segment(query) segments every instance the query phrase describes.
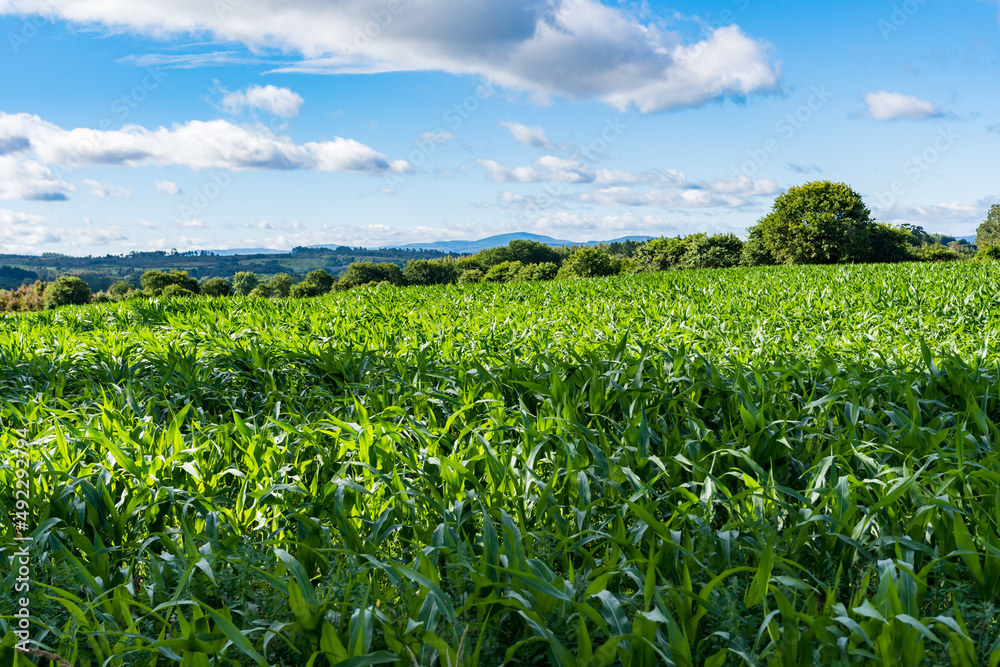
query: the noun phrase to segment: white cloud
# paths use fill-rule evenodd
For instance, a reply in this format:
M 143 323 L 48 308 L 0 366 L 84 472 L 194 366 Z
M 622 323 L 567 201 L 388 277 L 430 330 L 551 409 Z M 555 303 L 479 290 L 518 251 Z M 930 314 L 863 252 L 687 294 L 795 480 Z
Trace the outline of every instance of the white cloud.
M 604 206 L 648 206 L 666 208 L 706 208 L 719 207 L 734 208 L 750 205 L 756 197 L 775 194 L 780 190 L 776 182 L 768 179 L 753 179 L 743 176 L 731 181 L 689 182 L 685 174 L 674 170 L 656 170 L 644 172 L 634 172 L 618 169 L 589 170 L 579 162 L 554 156 L 545 156 L 535 161 L 532 166 L 505 167 L 491 160 L 478 160 L 493 181 L 501 183 L 536 183 L 551 182 L 582 185 L 592 184 L 598 187 L 572 195 L 568 192 L 561 196 L 583 203 Z M 550 208 L 556 197 L 521 196 L 506 192 L 499 196 L 499 204 L 506 208 Z M 641 190 L 631 186 L 640 184 L 649 186 Z
M 543 128 L 536 126 L 527 126 L 522 124 L 509 121 L 504 121 L 497 124 L 507 129 L 516 141 L 526 146 L 536 148 L 540 148 L 548 150 L 555 150 L 556 146 L 548 138 Z
M 685 235 L 702 232 L 727 232 L 745 234 L 745 229 L 713 225 L 707 226 L 702 222 L 679 223 L 675 220 L 657 215 L 641 215 L 631 212 L 607 215 L 561 211 L 543 212 L 534 217 L 524 215 L 502 223 L 505 231 L 523 231 L 553 236 L 579 242 L 610 239 L 633 235 L 662 236 Z
M 609 6 L 597 0 L 426 0 L 391 3 L 398 11 L 387 9 L 386 0 L 303 0 L 294 4 L 278 0 L 242 0 L 238 4 L 200 0 L 59 0 L 0 0 L 0 14 L 54 16 L 88 26 L 96 24 L 117 31 L 126 30 L 158 38 L 207 34 L 214 40 L 242 42 L 255 52 L 267 47 L 303 56 L 282 70 L 324 73 L 365 73 L 430 70 L 482 76 L 507 89 L 527 91 L 542 100 L 552 96 L 595 98 L 620 109 L 634 106 L 644 112 L 701 105 L 714 99 L 776 90 L 780 83 L 779 67 L 771 58 L 767 44 L 749 37 L 736 25 L 716 29 L 700 42 L 685 44 L 677 34 L 659 29 L 659 16 L 645 20 L 623 8 Z
M 57 201 L 67 199 L 67 193 L 73 190 L 73 186 L 58 179 L 49 168 L 35 161 L 24 159 L 17 156 L 0 156 L 0 200 L 26 200 Z
M 182 220 L 178 222 L 179 226 L 183 228 L 194 229 L 203 229 L 207 227 L 203 220 L 195 218 L 189 219 Z
M 150 166 L 184 166 L 194 170 L 215 169 L 247 170 L 258 169 L 315 169 L 321 171 L 345 171 L 367 173 L 400 173 L 411 169 L 404 160 L 393 161 L 369 147 L 356 141 L 339 137 L 329 141 L 297 144 L 289 137 L 277 134 L 262 125 L 245 127 L 222 120 L 196 121 L 151 130 L 135 125 L 128 125 L 119 130 L 103 131 L 86 128 L 67 130 L 29 114 L 7 114 L 0 112 L 0 142 L 26 139 L 30 146 L 27 150 L 40 162 L 75 168 L 98 165 L 133 167 Z
M 455 135 L 448 132 L 439 130 L 422 133 L 417 139 L 417 145 L 428 145 L 426 144 L 440 145 L 455 139 Z
M 544 179 L 534 168 L 524 166 L 511 169 L 502 166 L 492 160 L 480 159 L 476 161 L 486 169 L 489 174 L 490 178 L 496 182 L 505 183 L 536 183 Z
M 874 120 L 923 119 L 939 116 L 943 114 L 932 103 L 909 95 L 885 91 L 869 92 L 864 95 L 864 100 L 868 107 L 867 116 Z
M 206 239 L 199 237 L 189 237 L 183 234 L 182 236 L 156 239 L 148 244 L 148 247 L 153 250 L 167 250 L 176 249 L 182 252 L 192 250 L 198 250 L 207 248 Z
M 253 85 L 242 91 L 226 92 L 221 102 L 222 108 L 232 113 L 239 113 L 246 109 L 259 109 L 284 118 L 292 118 L 298 115 L 301 107 L 304 103 L 304 99 L 296 93 L 286 88 L 282 88 L 271 85 L 262 86 L 258 85 Z
M 674 187 L 658 186 L 642 191 L 626 186 L 616 186 L 596 189 L 579 195 L 578 200 L 585 203 L 606 206 L 646 206 L 676 209 L 701 208 L 737 208 L 751 205 L 755 198 L 779 193 L 779 187 L 774 181 L 767 179 L 753 180 L 743 175 L 732 181 L 717 181 L 701 184 L 678 184 Z
M 674 170 L 665 170 L 641 172 L 631 172 L 619 169 L 590 169 L 579 161 L 549 155 L 536 159 L 531 166 L 505 167 L 492 160 L 482 159 L 476 161 L 485 168 L 492 181 L 503 183 L 530 183 L 553 182 L 576 183 L 594 183 L 602 185 L 616 185 L 657 182 L 666 185 L 680 185 L 686 183 L 686 175 Z
M 536 159 L 532 166 L 520 166 L 512 168 L 503 167 L 493 160 L 481 159 L 476 161 L 486 169 L 489 176 L 493 181 L 503 183 L 535 183 L 544 182 L 589 183 L 599 179 L 614 179 L 617 172 L 626 178 L 627 172 L 618 172 L 607 170 L 594 171 L 584 166 L 579 161 L 549 155 Z M 627 177 L 634 177 L 629 173 Z
M 122 241 L 129 240 L 127 234 L 118 226 L 113 225 L 99 228 L 77 229 L 73 231 L 73 244 L 79 247 L 90 247 L 105 246 Z
M 0 209 L 0 253 L 38 253 L 46 246 L 62 242 L 63 238 L 59 231 L 50 229 L 46 220 L 40 216 L 27 214 L 5 209 Z
M 158 181 L 154 181 L 154 185 L 157 191 L 169 195 L 177 195 L 181 193 L 181 190 L 178 185 L 170 181 Z
M 963 236 L 975 234 L 978 226 L 985 220 L 992 205 L 1000 201 L 1000 197 L 993 196 L 974 202 L 944 202 L 932 204 L 917 204 L 911 205 L 897 204 L 888 209 L 873 207 L 873 212 L 878 219 L 894 224 L 911 223 L 923 226 L 928 233 L 940 233 Z
M 91 179 L 85 179 L 82 183 L 91 188 L 91 194 L 95 196 L 103 198 L 110 197 L 125 199 L 131 199 L 133 192 L 132 188 L 128 186 L 116 186 L 110 184 L 106 185 Z

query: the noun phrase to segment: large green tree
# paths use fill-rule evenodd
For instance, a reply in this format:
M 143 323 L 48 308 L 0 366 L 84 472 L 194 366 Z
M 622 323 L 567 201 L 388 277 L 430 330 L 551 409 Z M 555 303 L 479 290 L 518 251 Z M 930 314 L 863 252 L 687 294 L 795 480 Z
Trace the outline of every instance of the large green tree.
M 177 285 L 181 288 L 196 294 L 200 293 L 200 287 L 196 279 L 189 276 L 186 271 L 176 271 L 163 272 L 155 270 L 151 270 L 143 274 L 141 281 L 143 288 L 155 296 L 159 296 L 165 288 L 171 285 Z
M 306 281 L 314 285 L 319 289 L 320 293 L 324 294 L 330 291 L 336 281 L 336 278 L 323 269 L 316 269 L 308 273 Z
M 759 233 L 768 254 L 778 264 L 830 264 L 846 262 L 867 262 L 872 260 L 872 242 L 876 224 L 860 195 L 846 184 L 824 181 L 808 183 L 792 189 L 777 198 L 771 213 L 761 220 L 751 234 Z
M 258 276 L 252 272 L 237 272 L 232 281 L 232 288 L 235 295 L 240 296 L 248 296 L 260 283 Z
M 74 276 L 62 276 L 47 287 L 44 293 L 44 302 L 46 310 L 68 305 L 81 305 L 89 303 L 91 298 L 91 291 L 88 285 L 81 278 Z
M 1000 245 L 1000 204 L 993 204 L 986 220 L 977 228 L 977 245 L 983 246 L 994 245 Z

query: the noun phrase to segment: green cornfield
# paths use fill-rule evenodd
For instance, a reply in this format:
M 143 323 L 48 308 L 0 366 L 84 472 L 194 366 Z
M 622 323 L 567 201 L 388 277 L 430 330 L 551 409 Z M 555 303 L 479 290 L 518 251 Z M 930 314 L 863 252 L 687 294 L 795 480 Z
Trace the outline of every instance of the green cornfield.
M 97 666 L 364 665 L 700 666 L 747 665 L 992 665 L 1000 663 L 1000 264 L 963 263 L 674 272 L 594 280 L 430 288 L 365 288 L 312 300 L 180 299 L 69 308 L 0 319 L 0 452 L 2 664 Z M 27 560 L 29 593 L 15 591 Z M 16 614 L 30 594 L 30 621 Z

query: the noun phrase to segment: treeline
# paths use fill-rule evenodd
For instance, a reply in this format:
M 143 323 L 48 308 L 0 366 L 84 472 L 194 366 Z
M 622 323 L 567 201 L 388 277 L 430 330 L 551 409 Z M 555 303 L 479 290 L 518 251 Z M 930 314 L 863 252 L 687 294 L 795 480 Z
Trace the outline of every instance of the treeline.
M 75 275 L 83 279 L 94 292 L 107 291 L 111 285 L 122 279 L 137 285 L 144 273 L 151 270 L 168 271 L 187 271 L 189 275 L 200 280 L 216 277 L 230 278 L 239 271 L 251 271 L 265 276 L 283 272 L 303 275 L 313 269 L 321 268 L 333 273 L 340 273 L 351 263 L 358 261 L 393 262 L 401 267 L 413 259 L 432 259 L 446 257 L 448 253 L 432 250 L 382 248 L 378 249 L 341 246 L 334 248 L 295 248 L 290 253 L 223 255 L 205 251 L 180 252 L 172 251 L 136 252 L 119 255 L 77 257 L 53 253 L 38 255 L 0 255 L 0 289 L 13 290 L 37 281 L 50 282 L 63 275 Z
M 515 240 L 505 247 L 488 249 L 471 256 L 440 256 L 433 259 L 412 258 L 403 266 L 392 262 L 354 261 L 339 275 L 317 268 L 304 276 L 281 272 L 266 278 L 251 271 L 237 271 L 231 279 L 217 277 L 199 280 L 185 271 L 146 271 L 137 283 L 121 279 L 102 291 L 95 291 L 79 276 L 63 276 L 50 283 L 40 281 L 8 291 L 0 291 L 0 310 L 27 311 L 73 304 L 97 303 L 142 298 L 206 296 L 210 297 L 307 298 L 373 284 L 405 286 L 516 282 L 598 277 L 684 269 L 720 269 L 746 266 L 923 261 L 1000 260 L 1000 205 L 994 206 L 979 232 L 981 248 L 949 236 L 927 234 L 922 228 L 911 225 L 893 226 L 875 221 L 859 195 L 845 184 L 818 182 L 795 188 L 777 198 L 773 210 L 750 229 L 746 243 L 733 234 L 703 234 L 597 246 L 555 248 L 533 241 Z M 314 249 L 295 249 L 306 254 Z

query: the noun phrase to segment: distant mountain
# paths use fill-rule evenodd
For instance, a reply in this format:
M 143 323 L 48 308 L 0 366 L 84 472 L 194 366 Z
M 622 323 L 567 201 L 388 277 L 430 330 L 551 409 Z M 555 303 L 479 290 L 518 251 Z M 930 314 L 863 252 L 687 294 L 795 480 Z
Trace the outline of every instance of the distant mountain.
M 265 248 L 243 248 L 239 249 L 221 249 L 211 250 L 207 251 L 221 256 L 248 255 L 282 254 L 287 254 L 290 252 L 286 250 L 280 250 Z
M 642 236 L 631 236 L 623 237 L 609 241 L 597 241 L 579 242 L 557 239 L 547 236 L 520 232 L 493 236 L 479 240 L 447 241 L 424 243 L 416 243 L 389 247 L 418 250 L 435 250 L 446 253 L 467 254 L 474 254 L 486 249 L 506 246 L 513 240 L 529 240 L 555 247 L 577 245 L 596 245 L 600 243 L 625 242 L 630 240 L 640 242 L 649 240 L 654 237 Z M 312 246 L 316 247 L 337 247 L 335 246 Z

